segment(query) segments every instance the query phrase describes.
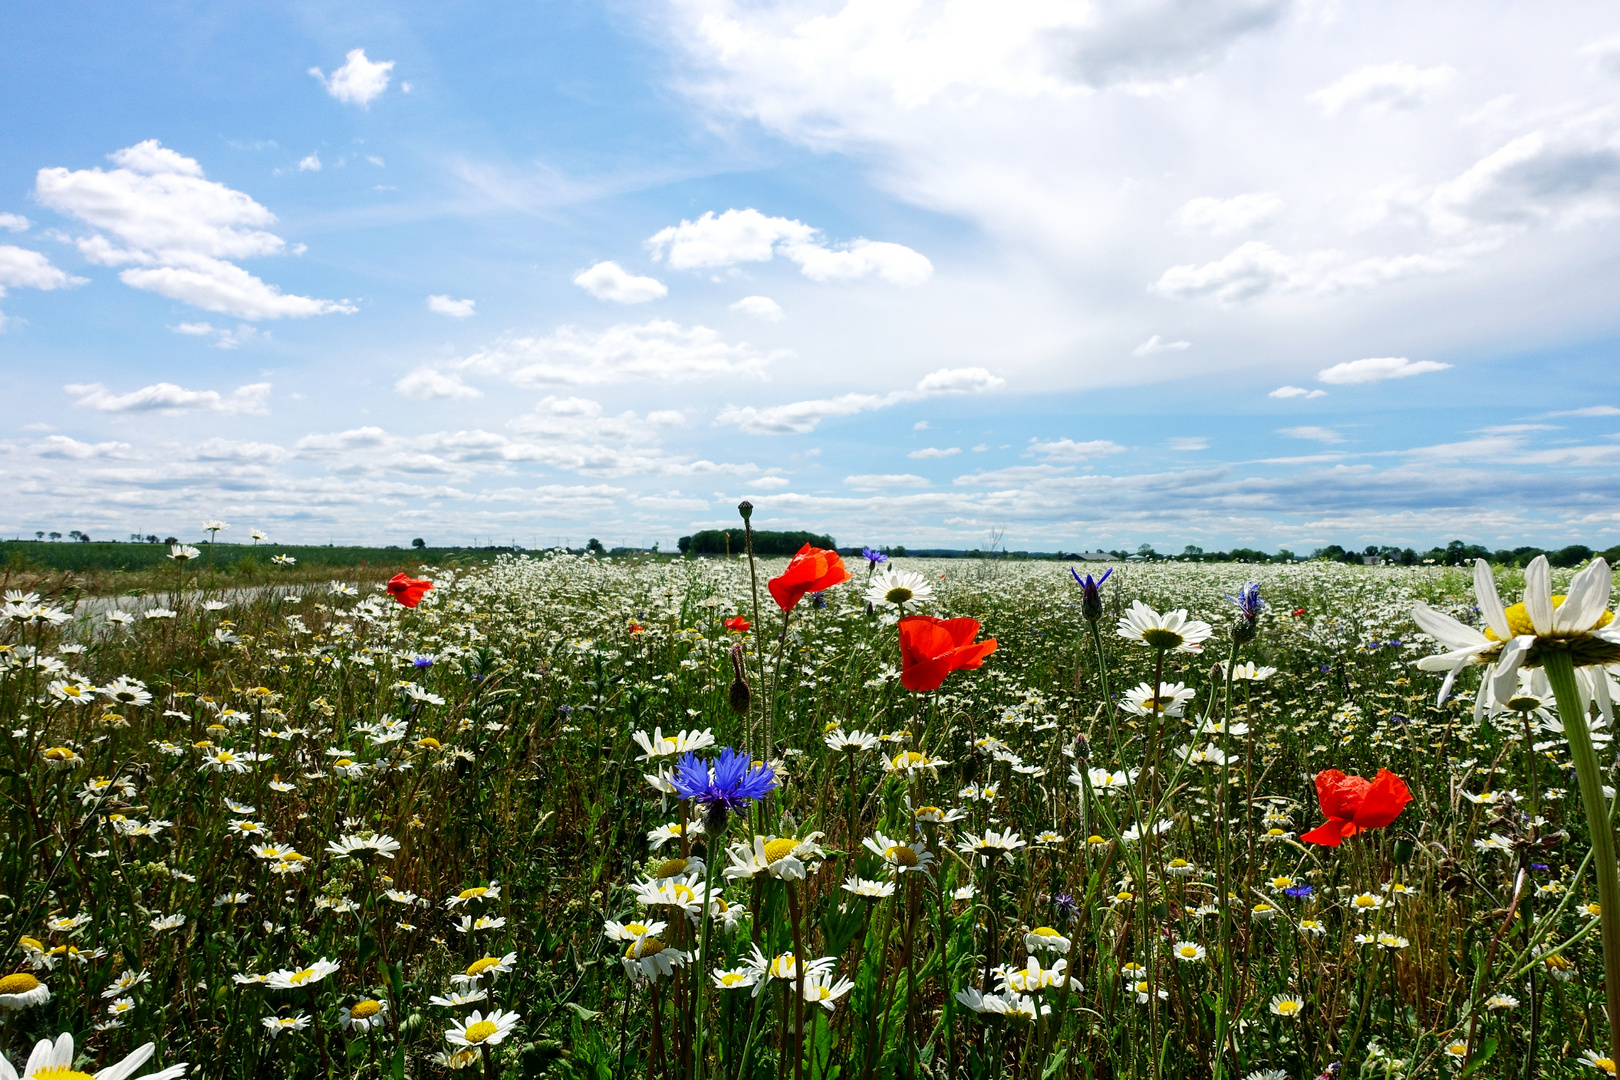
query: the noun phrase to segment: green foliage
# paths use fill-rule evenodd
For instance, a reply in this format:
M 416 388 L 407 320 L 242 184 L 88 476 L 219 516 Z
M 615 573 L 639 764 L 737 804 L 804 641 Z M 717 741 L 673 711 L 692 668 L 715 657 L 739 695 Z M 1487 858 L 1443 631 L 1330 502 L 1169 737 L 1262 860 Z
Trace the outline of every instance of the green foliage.
M 752 535 L 755 556 L 791 556 L 806 544 L 820 548 L 831 549 L 836 547 L 832 537 L 800 531 L 781 531 L 755 530 Z M 741 554 L 745 551 L 746 536 L 743 528 L 725 530 L 704 530 L 678 540 L 681 554 L 711 555 Z

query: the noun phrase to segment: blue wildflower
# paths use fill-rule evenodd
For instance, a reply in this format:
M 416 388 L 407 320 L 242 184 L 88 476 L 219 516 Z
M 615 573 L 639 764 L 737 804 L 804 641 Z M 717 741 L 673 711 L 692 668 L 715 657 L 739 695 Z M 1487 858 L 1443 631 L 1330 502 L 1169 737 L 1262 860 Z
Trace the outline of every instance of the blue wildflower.
M 1302 899 L 1310 897 L 1314 891 L 1313 886 L 1305 884 L 1289 887 L 1284 890 L 1285 895 L 1295 899 Z
M 704 807 L 719 806 L 729 810 L 741 810 L 751 802 L 763 798 L 778 786 L 774 773 L 768 764 L 753 766 L 749 756 L 727 746 L 712 765 L 705 763 L 690 751 L 681 757 L 670 779 L 680 798 L 694 800 Z
M 1111 576 L 1112 568 L 1106 569 L 1100 577 L 1094 578 L 1089 572 L 1083 577 L 1071 566 L 1071 575 L 1082 589 L 1082 615 L 1088 621 L 1094 623 L 1100 620 L 1103 611 L 1100 590 L 1101 585 Z
M 1532 870 L 1544 872 L 1548 871 L 1551 867 L 1547 864 L 1534 863 L 1530 864 Z
M 861 557 L 869 562 L 869 572 L 874 569 L 879 564 L 887 562 L 889 558 L 887 554 L 875 550 L 868 547 L 863 547 Z
M 422 670 L 431 667 L 434 659 L 430 656 L 417 656 L 413 662 L 415 669 Z
M 810 593 L 810 598 L 813 602 L 815 608 L 819 610 L 824 609 L 828 606 L 825 596 L 825 592 Z

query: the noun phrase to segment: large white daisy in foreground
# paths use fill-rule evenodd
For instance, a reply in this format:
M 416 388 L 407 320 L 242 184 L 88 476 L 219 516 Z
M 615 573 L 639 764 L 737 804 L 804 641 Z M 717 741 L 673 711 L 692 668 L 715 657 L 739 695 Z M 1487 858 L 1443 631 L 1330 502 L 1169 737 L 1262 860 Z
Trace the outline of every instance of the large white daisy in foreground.
M 41 1040 L 35 1046 L 22 1072 L 18 1073 L 7 1059 L 0 1055 L 0 1080 L 127 1080 L 153 1055 L 155 1043 L 149 1042 L 138 1048 L 117 1063 L 90 1074 L 74 1070 L 74 1042 L 71 1033 L 63 1033 L 55 1041 Z M 147 1074 L 139 1080 L 173 1080 L 186 1074 L 187 1064 L 183 1062 L 154 1073 Z
M 1474 585 L 1477 605 L 1487 624 L 1481 632 L 1419 601 L 1413 608 L 1413 619 L 1448 651 L 1418 660 L 1417 667 L 1427 671 L 1448 671 L 1437 699 L 1441 703 L 1448 697 L 1458 672 L 1470 664 L 1491 664 L 1492 692 L 1499 701 L 1511 698 L 1517 688 L 1520 667 L 1541 665 L 1540 650 L 1552 645 L 1568 650 L 1575 668 L 1620 663 L 1620 632 L 1608 629 L 1614 617 L 1608 606 L 1612 584 L 1610 566 L 1600 557 L 1576 574 L 1566 595 L 1552 595 L 1549 563 L 1540 555 L 1526 568 L 1524 600 L 1504 608 L 1498 595 L 1490 566 L 1484 559 L 1476 560 Z M 1606 679 L 1592 679 L 1593 691 L 1608 712 Z
M 1134 600 L 1131 608 L 1118 621 L 1117 632 L 1121 636 L 1161 650 L 1195 653 L 1201 651 L 1203 642 L 1213 633 L 1213 628 L 1207 623 L 1189 618 L 1186 609 L 1179 609 L 1161 614 L 1139 600 Z

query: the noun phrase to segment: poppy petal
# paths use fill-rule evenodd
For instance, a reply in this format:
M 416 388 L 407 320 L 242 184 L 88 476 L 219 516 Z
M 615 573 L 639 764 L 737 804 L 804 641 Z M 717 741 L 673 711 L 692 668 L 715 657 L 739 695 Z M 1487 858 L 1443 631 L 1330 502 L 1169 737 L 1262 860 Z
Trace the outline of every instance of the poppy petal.
M 1300 836 L 1301 841 L 1325 846 L 1338 847 L 1344 837 L 1346 825 L 1354 831 L 1354 826 L 1342 819 L 1330 818 L 1327 822 Z

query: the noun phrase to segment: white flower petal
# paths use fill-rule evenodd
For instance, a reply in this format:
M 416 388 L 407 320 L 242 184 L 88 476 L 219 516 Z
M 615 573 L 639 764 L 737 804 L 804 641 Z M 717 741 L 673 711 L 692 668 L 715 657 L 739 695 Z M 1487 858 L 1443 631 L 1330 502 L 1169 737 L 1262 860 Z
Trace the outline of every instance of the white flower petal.
M 1488 625 L 1500 640 L 1506 641 L 1512 634 L 1504 609 L 1499 597 L 1491 567 L 1486 559 L 1476 559 L 1474 578 L 1476 599 L 1480 610 Z
M 1538 555 L 1527 568 L 1525 574 L 1524 603 L 1536 636 L 1547 636 L 1553 629 L 1553 611 L 1549 565 L 1545 555 Z
M 1572 581 L 1564 603 L 1557 608 L 1553 616 L 1553 627 L 1555 631 L 1568 633 L 1587 630 L 1597 621 L 1608 605 L 1612 582 L 1610 569 L 1605 560 L 1598 558 L 1577 574 Z
M 1462 623 L 1451 616 L 1435 609 L 1419 600 L 1413 607 L 1413 618 L 1421 629 L 1435 638 L 1441 645 L 1449 650 L 1465 649 L 1475 647 L 1483 648 L 1491 644 L 1490 640 L 1477 630 Z M 1506 634 L 1501 639 L 1506 640 Z
M 1505 701 L 1514 695 L 1518 688 L 1518 672 L 1523 660 L 1531 648 L 1536 644 L 1537 638 L 1533 635 L 1521 635 L 1506 643 L 1491 676 L 1493 680 L 1493 690 L 1498 700 Z

